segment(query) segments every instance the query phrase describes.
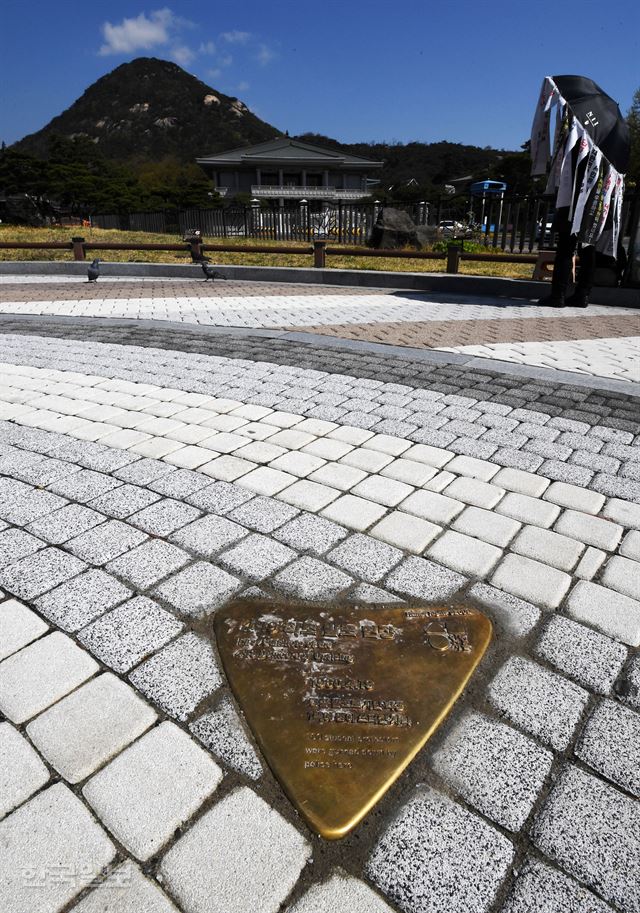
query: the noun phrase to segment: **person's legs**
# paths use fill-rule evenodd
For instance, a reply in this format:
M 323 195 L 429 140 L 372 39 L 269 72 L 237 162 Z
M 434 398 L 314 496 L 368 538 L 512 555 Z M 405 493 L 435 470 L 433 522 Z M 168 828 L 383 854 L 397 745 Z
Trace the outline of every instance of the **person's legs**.
M 576 307 L 586 307 L 593 284 L 596 266 L 596 254 L 595 247 L 591 245 L 589 246 L 580 246 L 579 253 L 579 262 L 576 285 L 574 292 L 566 300 L 566 305 Z
M 551 286 L 551 294 L 540 299 L 539 304 L 547 306 L 565 307 L 565 298 L 571 277 L 573 257 L 576 247 L 576 236 L 571 234 L 571 228 L 568 216 L 568 207 L 557 211 L 552 229 L 557 233 L 557 244 Z

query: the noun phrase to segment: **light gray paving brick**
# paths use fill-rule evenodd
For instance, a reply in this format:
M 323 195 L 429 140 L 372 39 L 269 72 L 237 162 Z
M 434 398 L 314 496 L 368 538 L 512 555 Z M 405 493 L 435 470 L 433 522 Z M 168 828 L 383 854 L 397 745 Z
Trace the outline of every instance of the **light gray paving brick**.
M 259 534 L 251 534 L 242 541 L 225 552 L 219 559 L 220 563 L 231 571 L 253 580 L 259 580 L 269 576 L 282 568 L 297 557 L 297 553 L 285 545 L 270 538 Z
M 628 460 L 636 462 L 640 462 L 640 451 L 635 447 L 631 447 L 623 444 L 615 443 L 606 443 L 603 448 L 603 453 L 610 456 L 617 458 L 624 461 Z
M 494 508 L 505 494 L 505 490 L 492 484 L 476 479 L 464 477 L 459 477 L 449 484 L 443 493 L 447 497 L 458 500 L 471 505 L 488 509 Z
M 481 819 L 431 788 L 423 788 L 418 791 L 386 829 L 375 846 L 366 866 L 366 874 L 381 891 L 405 913 L 442 913 L 453 910 L 464 910 L 470 913 L 486 913 L 491 907 L 498 889 L 507 872 L 513 856 L 513 848 L 509 840 Z
M 624 477 L 611 475 L 602 472 L 597 474 L 591 482 L 590 487 L 594 490 L 598 491 L 605 495 L 614 499 L 623 499 L 627 501 L 635 502 L 634 506 L 640 505 L 640 484 Z
M 586 434 L 590 430 L 591 426 L 585 422 L 563 417 L 553 417 L 548 422 L 549 426 L 555 428 L 565 431 L 573 432 L 582 434 Z
M 147 540 L 148 536 L 142 532 L 118 520 L 110 520 L 67 542 L 65 547 L 78 557 L 94 565 L 103 565 Z
M 449 733 L 441 746 L 433 755 L 432 764 L 436 772 L 468 802 L 494 821 L 511 831 L 519 831 L 532 809 L 551 767 L 553 754 L 510 727 L 476 712 L 468 712 Z
M 467 507 L 454 521 L 452 528 L 457 531 L 484 541 L 493 545 L 505 547 L 521 528 L 521 524 L 516 521 L 481 508 Z
M 334 913 L 338 910 L 347 910 L 351 913 L 392 913 L 391 908 L 363 882 L 339 870 L 333 873 L 328 879 L 320 884 L 315 884 L 292 906 L 286 908 L 286 913 Z
M 603 444 L 602 440 L 595 439 L 588 434 L 580 434 L 569 432 L 562 432 L 557 440 L 561 444 L 579 450 L 592 453 L 598 453 L 602 448 Z
M 29 525 L 28 531 L 41 538 L 52 545 L 60 545 L 103 522 L 106 518 L 101 514 L 87 507 L 76 504 L 69 504 L 35 521 Z
M 581 580 L 576 585 L 569 595 L 567 602 L 567 611 L 574 618 L 592 626 L 615 639 L 632 646 L 640 646 L 640 602 L 595 583 Z
M 486 576 L 502 556 L 502 551 L 495 546 L 455 531 L 447 530 L 432 544 L 427 553 L 430 558 L 446 566 L 469 576 Z
M 538 455 L 509 447 L 501 447 L 492 456 L 492 461 L 499 465 L 509 468 L 513 468 L 532 473 L 536 471 L 543 462 L 543 457 Z
M 556 481 L 549 486 L 543 495 L 543 499 L 564 507 L 570 508 L 591 514 L 598 514 L 605 502 L 604 496 L 578 486 Z
M 640 564 L 636 561 L 618 556 L 613 556 L 608 560 L 601 577 L 602 584 L 636 600 L 640 600 Z
M 114 475 L 118 478 L 126 482 L 141 486 L 146 486 L 157 481 L 162 478 L 173 474 L 177 471 L 174 466 L 159 460 L 147 458 L 138 459 L 138 460 L 123 467 L 115 470 Z
M 640 655 L 636 654 L 630 661 L 621 678 L 616 685 L 616 692 L 621 699 L 630 706 L 640 710 Z
M 197 491 L 210 485 L 210 479 L 201 473 L 186 469 L 178 469 L 171 467 L 172 471 L 149 483 L 149 488 L 161 495 L 181 500 Z
M 595 425 L 589 430 L 588 435 L 599 439 L 603 441 L 612 442 L 616 442 L 624 444 L 630 444 L 633 440 L 633 433 L 615 428 L 601 425 Z
M 72 475 L 55 481 L 48 486 L 49 491 L 75 502 L 86 503 L 95 499 L 109 491 L 120 486 L 123 482 L 108 475 L 90 470 L 84 469 Z
M 635 561 L 640 562 L 640 531 L 632 530 L 626 534 L 619 548 L 620 554 Z
M 184 624 L 150 599 L 140 596 L 129 600 L 101 617 L 81 631 L 78 636 L 79 640 L 99 659 L 117 672 L 126 672 L 147 656 L 163 646 L 183 630 Z
M 130 516 L 129 521 L 132 525 L 142 529 L 153 536 L 166 537 L 172 533 L 197 519 L 202 514 L 197 508 L 173 499 L 162 499 Z
M 468 595 L 490 616 L 494 624 L 508 635 L 518 637 L 525 637 L 537 624 L 541 616 L 540 610 L 534 605 L 488 585 L 484 583 L 476 583 L 469 591 Z
M 587 485 L 593 476 L 593 471 L 585 467 L 556 460 L 551 460 L 547 459 L 540 467 L 540 472 L 546 477 L 574 485 Z
M 189 555 L 175 546 L 158 539 L 154 539 L 143 543 L 125 554 L 109 562 L 106 567 L 109 572 L 121 578 L 136 588 L 143 590 L 184 566 L 189 560 Z
M 49 459 L 40 459 L 36 462 L 28 461 L 23 467 L 17 466 L 11 470 L 13 476 L 35 486 L 44 487 L 55 480 L 72 474 L 79 471 L 80 467 L 75 464 L 61 460 Z
M 611 457 L 584 451 L 574 451 L 569 458 L 569 463 L 587 467 L 595 472 L 602 472 L 615 475 L 618 470 L 621 462 Z
M 20 598 L 33 599 L 86 569 L 87 565 L 82 561 L 56 548 L 47 548 L 7 566 L 0 573 L 0 583 L 9 591 Z
M 510 418 L 516 419 L 521 422 L 529 422 L 536 426 L 542 426 L 549 422 L 550 416 L 548 413 L 537 410 L 529 409 L 517 408 L 509 413 Z
M 348 534 L 346 529 L 324 518 L 306 513 L 300 513 L 295 518 L 275 531 L 274 537 L 300 552 L 309 552 L 313 555 L 318 556 L 322 555 L 344 538 Z
M 606 553 L 598 549 L 588 546 L 573 573 L 576 577 L 587 580 L 591 580 L 597 573 L 607 556 Z
M 534 560 L 514 554 L 507 554 L 498 566 L 491 580 L 493 585 L 527 601 L 548 609 L 556 608 L 561 602 L 571 583 L 571 577 L 565 573 Z
M 277 574 L 273 582 L 274 586 L 285 593 L 307 600 L 319 600 L 336 598 L 339 594 L 353 583 L 353 579 L 345 573 L 311 557 L 302 557 Z
M 127 518 L 132 514 L 160 500 L 159 495 L 144 488 L 130 484 L 121 484 L 118 488 L 90 501 L 90 506 L 96 510 L 110 517 L 122 520 Z
M 47 760 L 68 782 L 77 783 L 84 779 L 149 728 L 156 720 L 156 713 L 136 695 L 132 688 L 110 673 L 106 673 L 93 679 L 46 711 L 29 724 L 26 731 L 33 743 Z
M 417 443 L 432 447 L 438 449 L 446 448 L 456 439 L 457 435 L 444 430 L 434 430 L 428 427 L 420 428 L 411 434 L 409 439 Z M 437 424 L 439 423 L 436 417 L 433 421 Z
M 202 557 L 209 558 L 228 546 L 247 536 L 248 530 L 225 517 L 220 517 L 213 515 L 207 515 L 175 532 L 170 538 L 172 542 Z
M 565 445 L 561 445 L 557 441 L 551 442 L 545 440 L 535 439 L 531 439 L 524 446 L 523 450 L 530 453 L 535 454 L 549 460 L 564 461 L 568 459 L 572 452 L 571 448 Z
M 558 751 L 562 751 L 567 748 L 579 723 L 588 701 L 588 693 L 573 683 L 533 662 L 516 656 L 511 658 L 503 665 L 490 685 L 488 691 L 489 701 L 499 713 L 534 737 Z
M 481 459 L 468 456 L 460 455 L 453 458 L 447 465 L 447 470 L 459 475 L 475 478 L 485 481 L 489 481 L 495 476 L 498 471 L 498 466 Z
M 59 632 L 54 632 L 29 645 L 4 661 L 0 667 L 0 710 L 14 723 L 22 723 L 55 702 L 92 676 L 98 669 L 97 663 L 84 651 L 79 648 L 65 635 Z
M 9 722 L 0 722 L 0 818 L 5 816 L 43 786 L 49 780 L 49 772 L 38 755 L 24 737 Z
M 160 878 L 186 913 L 245 913 L 249 910 L 258 910 L 262 913 L 276 913 L 296 883 L 302 870 L 311 857 L 311 848 L 303 836 L 247 787 L 236 790 L 206 812 L 166 854 L 160 863 Z
M 564 674 L 574 679 L 585 687 L 602 694 L 609 694 L 627 656 L 627 651 L 624 646 L 566 617 L 554 615 L 549 619 L 536 644 L 536 653 Z
M 0 661 L 16 652 L 39 637 L 48 630 L 48 625 L 33 612 L 16 599 L 9 599 L 0 603 Z
M 223 697 L 215 709 L 206 713 L 191 724 L 190 730 L 205 746 L 230 767 L 253 780 L 259 779 L 264 771 L 257 754 L 248 738 L 230 697 Z
M 498 444 L 483 440 L 478 440 L 467 437 L 458 437 L 448 446 L 457 454 L 480 460 L 489 460 L 498 448 Z
M 83 794 L 98 816 L 120 842 L 138 859 L 144 861 L 155 855 L 181 825 L 190 818 L 208 796 L 214 792 L 223 776 L 220 768 L 192 739 L 172 722 L 165 722 L 150 731 L 89 780 L 83 789 Z
M 382 604 L 401 604 L 405 601 L 395 595 L 373 585 L 363 583 L 354 588 L 349 597 L 350 601 L 363 603 L 371 605 Z
M 496 508 L 497 512 L 523 523 L 543 527 L 550 527 L 560 514 L 560 507 L 542 500 L 515 492 L 508 492 Z
M 184 497 L 188 503 L 202 510 L 217 514 L 223 515 L 244 503 L 254 496 L 252 492 L 227 482 L 220 481 Z
M 373 583 L 379 582 L 404 556 L 400 550 L 369 536 L 356 533 L 341 543 L 327 555 L 327 559 L 355 577 Z
M 560 535 L 549 530 L 534 526 L 526 526 L 519 534 L 511 545 L 512 550 L 516 553 L 536 560 L 564 571 L 571 571 L 577 563 L 580 556 L 584 550 L 584 546 L 575 540 Z
M 369 535 L 393 546 L 420 555 L 433 539 L 441 533 L 442 527 L 420 518 L 400 511 L 392 511 L 385 516 L 369 531 Z
M 535 844 L 542 852 L 618 908 L 625 911 L 637 911 L 640 907 L 640 817 L 637 813 L 637 802 L 593 776 L 569 764 L 555 785 L 534 826 L 532 837 Z
M 116 849 L 79 798 L 62 783 L 56 783 L 33 798 L 0 823 L 0 871 L 15 874 L 0 881 L 0 909 L 17 913 L 58 913 L 81 891 L 95 880 L 104 868 L 112 862 L 116 855 Z M 71 877 L 42 876 L 49 870 L 55 873 L 72 873 Z
M 605 517 L 615 522 L 636 530 L 640 530 L 640 506 L 614 497 L 606 503 L 602 512 Z
M 445 525 L 451 522 L 466 506 L 463 502 L 437 492 L 418 490 L 403 501 L 401 506 L 402 510 L 435 523 Z
M 242 585 L 239 580 L 219 568 L 205 562 L 197 562 L 171 577 L 152 591 L 152 595 L 165 601 L 182 614 L 197 617 L 209 614 L 226 602 Z
M 610 781 L 636 796 L 640 796 L 640 716 L 612 700 L 602 700 L 593 711 L 584 728 L 575 749 L 576 756 Z
M 100 447 L 100 449 L 94 450 L 87 450 L 83 455 L 80 461 L 84 468 L 91 469 L 100 472 L 111 473 L 123 467 L 140 460 L 139 455 L 130 451 L 125 451 L 107 447 Z
M 65 499 L 48 491 L 34 489 L 32 490 L 21 491 L 14 500 L 0 502 L 0 517 L 10 523 L 20 526 L 25 526 L 37 519 L 53 512 L 67 503 Z
M 23 530 L 10 528 L 0 532 L 0 568 L 5 567 L 44 548 L 46 543 L 40 539 Z
M 133 685 L 167 713 L 179 720 L 185 720 L 200 702 L 218 689 L 222 682 L 211 645 L 204 639 L 193 633 L 187 633 L 179 638 L 136 668 L 129 677 Z
M 571 878 L 548 865 L 535 859 L 528 859 L 518 872 L 516 881 L 501 913 L 564 913 L 611 913 L 613 909 Z
M 389 589 L 400 594 L 429 601 L 445 600 L 451 598 L 467 581 L 466 577 L 431 561 L 416 557 L 409 557 L 386 578 L 385 586 Z
M 260 533 L 270 533 L 298 515 L 298 510 L 273 498 L 269 498 L 258 496 L 236 508 L 227 515 L 229 519 L 252 529 Z
M 640 483 L 640 463 L 634 462 L 628 462 L 621 465 L 619 473 L 622 477 L 630 479 Z
M 177 908 L 160 889 L 157 884 L 145 877 L 137 866 L 129 860 L 114 870 L 108 877 L 71 909 L 70 913 L 127 913 L 134 911 L 138 913 L 178 913 Z
M 65 631 L 76 631 L 129 597 L 132 593 L 129 589 L 102 570 L 92 569 L 57 587 L 36 600 L 36 606 L 40 612 Z

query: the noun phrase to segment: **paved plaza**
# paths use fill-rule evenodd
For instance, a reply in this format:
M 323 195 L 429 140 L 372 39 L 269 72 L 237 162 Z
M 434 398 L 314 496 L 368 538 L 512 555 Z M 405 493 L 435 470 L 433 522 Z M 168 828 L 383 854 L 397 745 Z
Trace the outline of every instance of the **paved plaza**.
M 44 276 L 2 276 L 0 291 L 0 912 L 15 913 L 610 913 L 640 913 L 640 310 L 612 307 L 554 310 L 523 301 L 333 287 L 140 279 L 84 280 Z M 492 619 L 495 636 L 474 677 L 442 727 L 361 825 L 343 841 L 324 842 L 305 827 L 264 762 L 232 699 L 217 655 L 212 620 L 217 608 L 239 594 L 365 603 L 416 601 L 471 601 Z

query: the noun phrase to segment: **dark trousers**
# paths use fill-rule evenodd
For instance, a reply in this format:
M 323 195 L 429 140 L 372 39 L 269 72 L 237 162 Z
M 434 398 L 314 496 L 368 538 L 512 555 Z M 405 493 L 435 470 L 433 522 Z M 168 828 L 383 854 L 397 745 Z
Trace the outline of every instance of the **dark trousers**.
M 557 233 L 557 242 L 552 281 L 552 288 L 554 292 L 565 294 L 570 283 L 573 257 L 578 246 L 578 270 L 576 280 L 576 288 L 589 295 L 593 285 L 596 263 L 595 247 L 578 245 L 576 235 L 571 235 L 571 227 L 568 216 L 569 209 L 563 207 L 556 212 L 552 229 Z

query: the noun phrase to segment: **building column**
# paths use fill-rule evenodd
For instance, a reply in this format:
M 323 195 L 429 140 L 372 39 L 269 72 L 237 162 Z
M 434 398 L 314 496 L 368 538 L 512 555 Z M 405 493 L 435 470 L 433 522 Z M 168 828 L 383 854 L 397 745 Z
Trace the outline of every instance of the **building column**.
M 283 186 L 283 170 L 282 168 L 278 170 L 279 180 L 279 186 Z
M 261 170 L 262 169 L 258 168 L 256 170 L 256 174 L 257 186 L 261 186 L 262 184 L 261 174 Z
M 329 174 L 328 170 L 324 170 L 323 175 L 323 185 L 326 189 L 329 185 Z

